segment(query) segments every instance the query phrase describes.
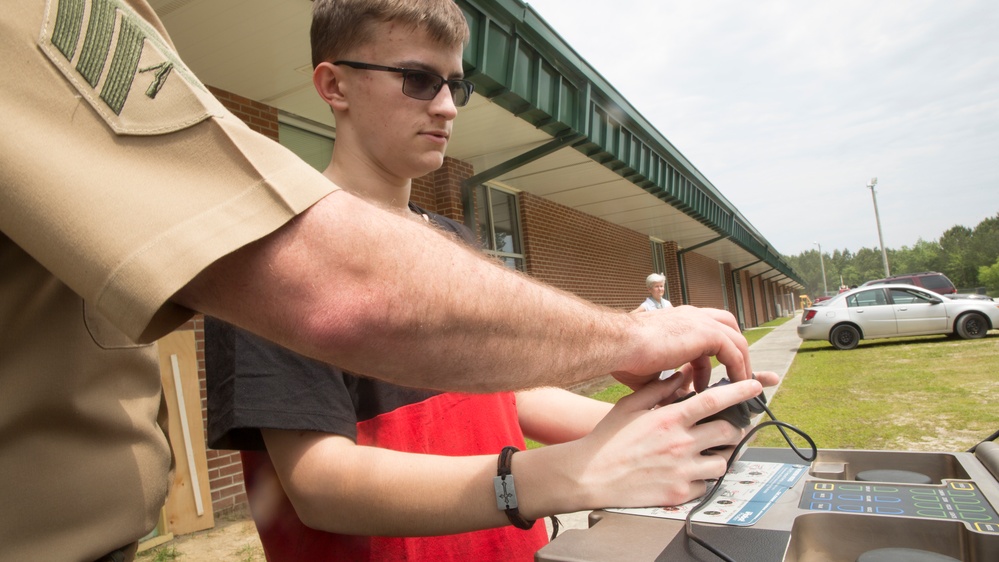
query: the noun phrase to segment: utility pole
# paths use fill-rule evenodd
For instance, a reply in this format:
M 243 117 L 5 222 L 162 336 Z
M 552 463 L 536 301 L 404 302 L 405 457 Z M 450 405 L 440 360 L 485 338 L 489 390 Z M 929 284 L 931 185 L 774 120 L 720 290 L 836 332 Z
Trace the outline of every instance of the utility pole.
M 818 246 L 819 252 L 820 261 L 820 265 L 822 273 L 823 283 L 823 290 L 824 288 L 823 296 L 828 296 L 828 291 L 826 279 L 826 275 L 824 267 L 824 261 L 822 253 L 821 244 L 816 241 L 812 243 Z
M 886 251 L 883 240 L 882 231 L 878 210 L 875 187 L 877 183 L 877 179 L 875 176 L 867 186 L 871 190 L 878 232 L 880 248 L 882 255 L 885 277 L 889 277 L 890 275 Z

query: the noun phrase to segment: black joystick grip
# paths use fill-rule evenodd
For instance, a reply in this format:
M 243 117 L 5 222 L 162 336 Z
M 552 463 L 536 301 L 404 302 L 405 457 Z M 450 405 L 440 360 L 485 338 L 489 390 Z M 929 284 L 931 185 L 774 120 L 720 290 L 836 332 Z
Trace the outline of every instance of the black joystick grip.
M 749 426 L 753 416 L 764 412 L 764 406 L 767 400 L 763 392 L 760 395 L 740 403 L 728 407 L 703 419 L 699 423 L 704 423 L 716 420 L 724 420 L 739 428 L 743 428 Z M 727 378 L 723 378 L 716 383 L 708 387 L 710 388 L 731 384 Z M 697 394 L 693 392 L 676 401 L 679 402 L 687 399 Z

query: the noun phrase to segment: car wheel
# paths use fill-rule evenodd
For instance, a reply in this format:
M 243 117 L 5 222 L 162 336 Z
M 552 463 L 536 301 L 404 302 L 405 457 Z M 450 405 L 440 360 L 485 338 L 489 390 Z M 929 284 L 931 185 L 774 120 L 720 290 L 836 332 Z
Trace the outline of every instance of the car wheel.
M 955 323 L 955 331 L 962 339 L 974 339 L 983 338 L 986 334 L 988 330 L 988 320 L 982 315 L 975 312 L 971 312 L 963 315 L 958 318 Z
M 848 325 L 843 325 L 835 327 L 830 335 L 830 343 L 839 350 L 848 350 L 856 348 L 860 340 L 860 333 L 854 326 Z

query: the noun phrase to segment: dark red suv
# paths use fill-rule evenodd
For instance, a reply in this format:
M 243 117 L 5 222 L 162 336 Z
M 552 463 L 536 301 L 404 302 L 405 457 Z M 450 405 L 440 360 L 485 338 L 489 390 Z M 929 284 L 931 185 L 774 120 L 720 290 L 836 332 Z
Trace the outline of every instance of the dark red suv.
M 888 284 L 908 284 L 923 288 L 944 295 L 957 293 L 955 286 L 944 274 L 936 272 L 922 272 L 918 273 L 891 276 L 887 278 L 869 281 L 863 284 L 865 286 L 869 285 Z

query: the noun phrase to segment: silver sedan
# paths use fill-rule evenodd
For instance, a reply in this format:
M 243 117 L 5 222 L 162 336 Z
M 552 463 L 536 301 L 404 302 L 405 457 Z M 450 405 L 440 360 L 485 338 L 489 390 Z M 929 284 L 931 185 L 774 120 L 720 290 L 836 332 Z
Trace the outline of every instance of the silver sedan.
M 861 339 L 940 334 L 951 334 L 967 339 L 984 337 L 989 330 L 999 327 L 999 304 L 990 300 L 950 299 L 912 285 L 879 285 L 861 287 L 842 293 L 818 306 L 805 309 L 796 333 L 804 340 L 827 340 L 836 348 L 845 350 L 855 348 Z

